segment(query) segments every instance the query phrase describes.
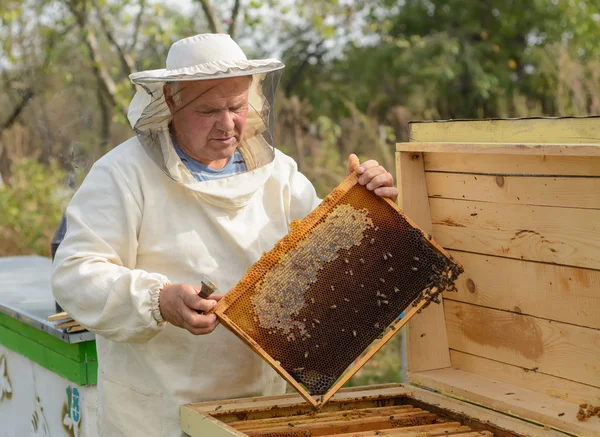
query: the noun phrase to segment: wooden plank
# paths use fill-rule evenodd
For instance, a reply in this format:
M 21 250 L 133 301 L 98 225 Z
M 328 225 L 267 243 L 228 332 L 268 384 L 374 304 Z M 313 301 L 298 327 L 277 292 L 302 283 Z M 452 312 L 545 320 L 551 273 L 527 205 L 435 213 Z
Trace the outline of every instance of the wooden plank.
M 446 153 L 469 154 L 473 153 L 495 155 L 513 155 L 517 156 L 528 155 L 575 156 L 596 157 L 600 156 L 600 145 L 596 144 L 571 144 L 561 143 L 551 144 L 529 143 L 505 143 L 483 142 L 448 142 L 448 140 L 440 142 L 414 142 L 397 144 L 397 151 L 402 152 L 416 153 L 420 152 L 431 153 Z
M 407 415 L 396 418 L 372 418 L 335 421 L 325 423 L 309 424 L 300 424 L 296 426 L 283 426 L 247 431 L 244 433 L 250 437 L 260 437 L 264 434 L 268 436 L 272 435 L 275 436 L 279 434 L 299 436 L 305 436 L 307 431 L 310 431 L 310 437 L 324 436 L 328 434 L 358 432 L 363 431 L 431 424 L 435 422 L 438 416 L 434 414 L 425 412 L 412 415 Z
M 74 327 L 80 324 L 79 323 L 79 322 L 73 320 L 71 321 L 55 324 L 54 327 L 58 329 Z
M 600 178 L 579 178 L 501 176 L 427 172 L 426 177 L 429 196 L 451 199 L 473 200 L 487 202 L 527 205 L 534 205 L 600 209 Z
M 399 332 L 401 328 L 415 316 L 423 307 L 428 301 L 423 299 L 415 306 L 410 308 L 401 319 L 397 321 L 389 327 L 382 337 L 363 354 L 342 377 L 337 380 L 336 382 L 322 397 L 319 405 L 323 405 L 327 403 L 331 397 L 375 355 L 395 334 Z M 432 290 L 432 295 L 438 290 L 434 287 Z
M 274 417 L 255 419 L 246 419 L 227 423 L 231 426 L 239 430 L 250 428 L 257 428 L 272 424 L 289 423 L 297 423 L 311 421 L 316 422 L 326 420 L 339 420 L 346 417 L 351 418 L 362 417 L 387 416 L 399 414 L 407 412 L 422 411 L 421 409 L 417 409 L 410 405 L 399 405 L 395 406 L 378 408 L 377 407 L 365 408 L 360 408 L 334 411 L 320 412 L 320 410 L 310 412 L 303 414 L 280 415 L 279 411 Z
M 325 424 L 338 423 L 344 423 L 350 421 L 358 421 L 363 420 L 387 422 L 390 420 L 421 416 L 430 412 L 417 408 L 411 408 L 402 410 L 397 409 L 385 414 L 371 410 L 367 412 L 355 413 L 351 410 L 338 415 L 326 416 L 290 416 L 278 418 L 264 419 L 237 422 L 228 424 L 230 426 L 240 431 L 244 432 L 262 430 L 268 430 L 273 428 L 288 427 L 297 427 L 303 425 L 320 426 Z
M 452 367 L 531 390 L 550 396 L 578 404 L 585 403 L 594 405 L 600 403 L 600 389 L 587 385 L 529 370 L 522 367 L 515 366 L 464 353 L 459 351 L 451 350 Z
M 460 370 L 450 368 L 419 373 L 410 375 L 412 381 L 420 385 L 436 389 L 442 393 L 462 399 L 467 399 L 493 409 L 531 420 L 556 429 L 577 434 L 583 437 L 600 437 L 600 421 L 592 420 L 580 422 L 575 418 L 579 408 L 576 404 L 544 395 L 518 386 L 501 382 Z
M 539 371 L 540 372 L 600 388 L 600 330 L 576 326 L 537 318 L 520 314 L 496 310 L 448 300 L 445 306 L 447 328 L 450 348 L 497 361 Z
M 483 255 L 466 252 L 451 251 L 451 254 L 464 266 L 465 272 L 456 280 L 457 293 L 446 293 L 446 298 L 463 302 L 480 305 L 593 328 L 600 329 L 600 292 L 600 271 Z
M 234 429 L 214 418 L 208 415 L 203 415 L 190 408 L 186 405 L 182 405 L 180 408 L 180 416 L 181 430 L 186 434 L 192 437 L 204 437 L 208 436 L 213 437 L 245 437 L 245 434 Z
M 512 433 L 519 436 L 536 437 L 565 437 L 564 433 L 533 424 L 511 416 L 506 413 L 501 413 L 476 405 L 474 401 L 465 402 L 448 396 L 433 392 L 429 389 L 425 390 L 413 385 L 409 396 L 414 399 L 427 405 L 435 406 L 437 411 L 453 420 L 458 420 L 467 422 L 473 426 L 477 424 L 479 428 L 490 430 L 502 436 Z M 409 373 L 409 379 L 413 379 L 415 374 Z
M 190 404 L 188 407 L 202 413 L 234 414 L 249 411 L 269 411 L 274 409 L 291 408 L 310 408 L 299 394 L 292 393 L 276 396 L 264 396 L 222 400 Z M 374 402 L 388 398 L 391 399 L 404 396 L 410 389 L 403 384 L 386 384 L 384 385 L 341 389 L 331 400 L 327 405 L 321 407 L 320 412 L 325 409 L 332 410 L 342 406 L 359 402 L 373 402 L 373 406 L 378 405 Z
M 434 237 L 444 248 L 478 253 L 582 267 L 600 269 L 600 210 L 497 204 L 481 202 L 431 198 L 430 202 Z
M 600 176 L 600 157 L 574 157 L 538 155 L 524 155 L 516 157 L 512 155 L 456 154 L 452 153 L 425 153 L 424 158 L 424 166 L 426 171 L 506 175 L 560 175 L 583 176 Z
M 457 422 L 447 422 L 445 423 L 440 423 L 388 430 L 383 430 L 367 431 L 355 433 L 333 434 L 323 437 L 371 437 L 375 436 L 396 437 L 423 437 L 453 434 L 464 431 L 469 431 L 472 429 L 466 426 L 462 426 Z
M 409 371 L 418 371 L 442 368 L 450 366 L 450 362 L 444 317 L 443 304 L 438 305 L 430 305 L 427 310 L 415 316 L 410 322 L 407 329 L 407 358 Z M 399 192 L 398 205 L 423 231 L 431 234 L 432 228 L 422 154 L 402 153 L 396 153 L 396 166 Z
M 63 320 L 72 319 L 70 315 L 69 316 L 66 312 L 62 312 L 60 313 L 59 313 L 47 316 L 46 319 L 48 321 L 56 321 Z
M 600 117 L 579 117 L 577 118 L 542 118 L 490 120 L 465 120 L 430 122 L 413 122 L 409 124 L 409 132 L 410 141 L 427 141 L 431 142 L 446 141 L 456 142 L 467 141 L 476 141 L 506 143 L 600 143 Z

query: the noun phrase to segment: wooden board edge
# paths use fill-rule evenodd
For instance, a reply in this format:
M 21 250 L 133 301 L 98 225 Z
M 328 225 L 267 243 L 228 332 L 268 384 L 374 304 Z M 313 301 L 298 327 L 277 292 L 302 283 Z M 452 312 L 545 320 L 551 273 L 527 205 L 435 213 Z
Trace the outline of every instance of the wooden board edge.
M 589 385 L 542 373 L 537 371 L 533 372 L 526 368 L 451 349 L 452 367 L 461 370 L 531 390 L 549 396 L 578 404 L 586 403 L 594 405 L 600 403 L 600 389 Z
M 182 405 L 180 408 L 180 418 L 181 430 L 190 437 L 203 437 L 207 436 L 214 437 L 245 437 L 247 436 L 224 423 L 214 418 L 207 414 L 203 414 L 196 411 L 187 405 Z
M 452 378 L 450 383 L 448 377 L 436 375 L 436 371 L 409 373 L 407 377 L 412 384 L 434 390 L 442 394 L 464 402 L 468 402 L 525 421 L 529 422 L 567 434 L 579 437 L 600 437 L 600 423 L 591 422 L 594 418 L 587 422 L 579 422 L 575 417 L 578 408 L 576 404 L 555 398 L 513 385 L 459 370 L 453 369 L 458 374 L 463 375 L 472 383 L 477 382 L 476 386 L 481 389 L 479 393 L 461 386 L 461 381 L 457 378 Z M 569 404 L 570 411 L 565 411 L 565 416 L 555 417 L 544 412 L 542 406 L 527 402 L 523 399 L 530 393 L 533 398 L 542 399 L 546 405 Z M 489 397 L 482 393 L 486 387 L 505 388 L 508 394 L 518 393 L 519 397 L 506 397 L 502 399 L 495 397 Z
M 443 303 L 431 306 L 425 311 L 413 317 L 407 326 L 407 358 L 409 371 L 422 371 L 448 367 L 451 365 L 445 321 Z M 432 227 L 424 168 L 423 154 L 405 153 L 396 153 L 396 163 L 397 187 L 399 192 L 398 207 L 418 225 L 421 229 L 430 234 Z
M 541 155 L 564 156 L 600 156 L 600 144 L 587 143 L 564 144 L 566 143 L 503 143 L 481 142 L 409 142 L 407 143 L 397 143 L 396 148 L 396 152 L 423 153 L 421 152 L 432 153 L 468 153 L 491 154 L 518 155 Z
M 433 391 L 428 387 L 421 388 L 417 385 L 411 385 L 408 396 L 425 403 L 486 424 L 491 424 L 501 430 L 517 434 L 528 437 L 566 437 L 569 435 L 559 431 L 550 429 L 538 424 L 534 424 L 512 416 L 486 408 L 469 401 L 465 401 L 455 398 Z
M 550 143 L 600 143 L 600 118 L 596 116 L 587 117 L 545 117 L 500 119 L 457 120 L 423 121 L 409 122 L 409 135 L 410 141 L 471 141 L 475 138 L 479 141 L 498 142 L 527 142 Z
M 290 393 L 282 395 L 253 397 L 195 403 L 187 404 L 188 407 L 197 412 L 204 414 L 213 414 L 217 415 L 226 414 L 234 414 L 249 409 L 257 411 L 268 410 L 279 407 L 284 408 L 292 408 L 306 404 L 299 394 L 295 393 Z M 377 396 L 394 397 L 403 396 L 409 392 L 409 387 L 405 384 L 392 383 L 383 385 L 343 388 L 337 393 L 333 397 L 329 402 L 350 402 L 354 400 L 364 400 L 369 398 L 373 398 L 373 392 L 377 390 Z

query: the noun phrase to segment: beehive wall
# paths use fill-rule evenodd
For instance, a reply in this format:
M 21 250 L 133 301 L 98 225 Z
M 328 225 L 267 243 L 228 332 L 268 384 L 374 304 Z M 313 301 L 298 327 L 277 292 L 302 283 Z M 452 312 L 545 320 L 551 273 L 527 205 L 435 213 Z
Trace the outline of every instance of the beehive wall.
M 422 153 L 433 237 L 464 266 L 465 272 L 457 281 L 458 293 L 445 296 L 444 315 L 452 367 L 468 371 L 554 396 L 580 402 L 598 403 L 600 396 L 600 198 L 600 158 L 598 151 L 591 147 L 589 156 L 560 156 L 561 146 L 554 145 L 550 156 L 516 145 L 513 138 L 557 143 L 566 132 L 573 138 L 577 132 L 585 138 L 574 138 L 573 143 L 600 143 L 600 119 L 590 120 L 560 120 L 562 128 L 552 135 L 550 121 L 543 120 L 544 129 L 537 132 L 535 122 L 519 122 L 521 127 L 488 134 L 484 125 L 468 124 L 463 136 L 451 127 L 431 126 L 437 137 L 428 137 L 427 126 L 420 126 L 414 140 L 466 142 L 460 153 L 449 151 L 450 145 Z M 506 153 L 495 154 L 478 153 L 477 133 L 488 141 L 506 140 Z M 473 153 L 464 153 L 469 146 Z

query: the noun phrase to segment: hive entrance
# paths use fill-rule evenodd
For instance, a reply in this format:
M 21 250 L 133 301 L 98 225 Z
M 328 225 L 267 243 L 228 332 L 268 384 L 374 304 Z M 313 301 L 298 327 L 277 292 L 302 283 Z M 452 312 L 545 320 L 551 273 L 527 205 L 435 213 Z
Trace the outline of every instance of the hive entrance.
M 391 201 L 379 197 L 357 183 L 357 175 L 352 175 L 323 200 L 322 204 L 303 220 L 293 226 L 289 234 L 250 268 L 244 277 L 221 301 L 215 311 L 221 321 L 264 358 L 314 406 L 318 403 L 309 395 L 323 395 L 322 404 L 338 389 L 333 385 L 350 365 L 415 301 L 437 299 L 437 293 L 451 286 L 461 267 L 452 262 L 447 254 L 404 216 Z

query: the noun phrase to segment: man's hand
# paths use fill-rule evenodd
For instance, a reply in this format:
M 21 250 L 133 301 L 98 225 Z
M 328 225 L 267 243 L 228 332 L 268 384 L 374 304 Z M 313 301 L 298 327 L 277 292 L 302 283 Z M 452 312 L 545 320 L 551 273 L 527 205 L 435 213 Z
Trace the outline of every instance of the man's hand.
M 199 296 L 200 288 L 187 284 L 169 284 L 164 287 L 160 293 L 159 304 L 160 311 L 164 320 L 174 325 L 187 330 L 194 335 L 202 335 L 211 333 L 218 326 L 218 320 L 216 315 L 212 314 L 207 315 L 198 313 L 197 311 L 207 312 L 214 308 L 222 296 L 212 295 L 209 299 L 205 299 Z
M 351 154 L 348 159 L 347 174 L 349 175 L 355 170 L 359 175 L 359 184 L 365 185 L 368 190 L 373 191 L 376 195 L 389 198 L 396 202 L 398 191 L 394 185 L 393 176 L 374 160 L 369 160 L 362 164 L 361 165 L 358 158 L 355 154 Z

